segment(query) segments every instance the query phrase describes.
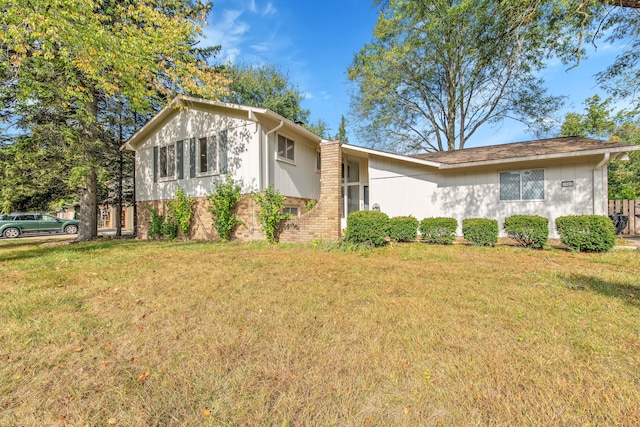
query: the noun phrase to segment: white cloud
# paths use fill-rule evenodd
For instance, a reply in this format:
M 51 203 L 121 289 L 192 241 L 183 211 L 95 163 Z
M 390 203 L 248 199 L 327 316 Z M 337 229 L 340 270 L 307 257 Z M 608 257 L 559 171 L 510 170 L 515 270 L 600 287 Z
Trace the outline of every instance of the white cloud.
M 276 8 L 275 8 L 271 2 L 268 2 L 265 8 L 262 13 L 263 16 L 271 16 L 278 12 Z

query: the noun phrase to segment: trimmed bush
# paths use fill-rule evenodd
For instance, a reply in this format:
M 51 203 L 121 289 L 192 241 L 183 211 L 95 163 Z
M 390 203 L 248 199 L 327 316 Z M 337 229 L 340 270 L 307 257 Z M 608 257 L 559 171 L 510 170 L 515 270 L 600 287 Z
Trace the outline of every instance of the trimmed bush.
M 389 219 L 387 215 L 383 213 L 375 211 L 357 211 L 349 214 L 347 218 L 347 227 L 345 239 L 353 243 L 360 243 L 369 244 L 376 247 L 385 245 L 386 241 Z
M 469 218 L 462 221 L 462 228 L 463 234 L 465 239 L 471 242 L 476 246 L 487 246 L 492 247 L 496 245 L 499 232 L 498 221 L 493 219 L 479 218 Z
M 611 250 L 615 244 L 616 234 L 616 230 L 611 219 L 605 216 L 593 215 L 582 215 L 580 216 L 565 216 L 556 218 L 556 229 L 560 235 L 562 243 L 566 245 L 571 251 L 590 252 L 603 252 Z
M 521 245 L 525 247 L 538 249 L 542 248 L 546 245 L 549 236 L 548 219 L 544 217 L 535 215 L 513 215 L 504 219 L 503 228 L 510 238 L 517 241 Z
M 422 240 L 427 243 L 444 244 L 451 244 L 455 240 L 458 223 L 455 218 L 439 217 L 434 218 L 425 218 L 420 223 L 420 232 Z
M 411 216 L 401 216 L 389 219 L 388 226 L 388 235 L 392 241 L 399 242 L 408 242 L 416 240 L 418 225 L 419 223 L 417 219 Z

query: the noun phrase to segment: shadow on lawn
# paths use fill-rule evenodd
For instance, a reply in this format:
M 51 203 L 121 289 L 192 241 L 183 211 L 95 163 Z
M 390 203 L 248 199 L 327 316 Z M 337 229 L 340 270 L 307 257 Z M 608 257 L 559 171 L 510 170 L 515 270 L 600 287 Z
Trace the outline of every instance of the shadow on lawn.
M 133 246 L 142 243 L 132 239 L 97 239 L 92 241 L 82 242 L 68 241 L 37 243 L 32 241 L 28 242 L 23 242 L 0 246 L 0 262 L 22 260 L 37 257 L 46 256 L 58 252 L 75 252 L 79 253 L 88 252 L 115 247 L 124 248 Z M 26 246 L 33 246 L 33 249 L 21 250 L 16 250 Z
M 622 299 L 626 302 L 640 308 L 640 285 L 632 284 L 623 282 L 605 281 L 599 279 L 591 276 L 576 274 L 572 274 L 564 277 L 569 287 L 576 290 L 587 289 L 606 296 Z

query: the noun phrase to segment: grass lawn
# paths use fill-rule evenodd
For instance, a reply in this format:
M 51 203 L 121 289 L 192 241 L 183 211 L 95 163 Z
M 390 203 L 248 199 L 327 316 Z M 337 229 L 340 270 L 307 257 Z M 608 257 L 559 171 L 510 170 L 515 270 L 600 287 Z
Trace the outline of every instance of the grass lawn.
M 153 243 L 125 240 L 49 246 L 17 239 L 0 243 L 0 425 L 92 425 L 286 425 L 387 426 L 640 425 L 640 252 L 631 250 L 600 254 L 576 254 L 559 250 L 535 251 L 505 246 L 490 248 L 406 244 L 360 253 L 328 252 L 308 246 L 266 246 L 261 244 Z

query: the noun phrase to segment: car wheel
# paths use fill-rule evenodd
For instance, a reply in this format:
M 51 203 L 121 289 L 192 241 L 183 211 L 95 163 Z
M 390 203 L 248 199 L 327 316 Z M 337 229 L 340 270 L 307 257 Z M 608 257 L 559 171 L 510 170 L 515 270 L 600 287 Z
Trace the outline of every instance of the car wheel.
M 20 234 L 20 230 L 17 228 L 12 227 L 4 230 L 3 233 L 2 233 L 5 238 L 15 238 L 19 236 Z
M 67 234 L 75 234 L 78 232 L 78 228 L 76 225 L 70 224 L 72 225 L 68 225 L 64 228 L 64 232 Z

